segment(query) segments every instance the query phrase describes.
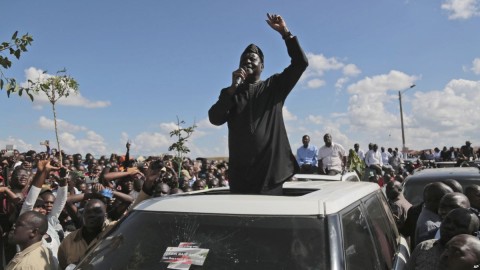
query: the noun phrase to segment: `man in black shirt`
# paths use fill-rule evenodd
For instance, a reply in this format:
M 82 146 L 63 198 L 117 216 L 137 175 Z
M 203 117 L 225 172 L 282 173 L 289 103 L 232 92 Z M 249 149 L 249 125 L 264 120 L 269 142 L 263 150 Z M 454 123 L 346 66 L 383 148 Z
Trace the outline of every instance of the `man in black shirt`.
M 215 125 L 221 125 L 227 122 L 229 129 L 229 185 L 232 193 L 255 194 L 282 194 L 282 183 L 298 171 L 298 165 L 292 153 L 283 120 L 282 109 L 286 98 L 308 66 L 308 61 L 296 38 L 290 33 L 282 16 L 267 14 L 269 26 L 280 34 L 285 41 L 292 62 L 283 72 L 273 75 L 264 81 L 259 78 L 264 67 L 264 58 L 263 53 L 257 46 L 252 44 L 248 46 L 241 56 L 239 68 L 232 73 L 232 84 L 221 91 L 219 99 L 209 110 L 209 121 Z

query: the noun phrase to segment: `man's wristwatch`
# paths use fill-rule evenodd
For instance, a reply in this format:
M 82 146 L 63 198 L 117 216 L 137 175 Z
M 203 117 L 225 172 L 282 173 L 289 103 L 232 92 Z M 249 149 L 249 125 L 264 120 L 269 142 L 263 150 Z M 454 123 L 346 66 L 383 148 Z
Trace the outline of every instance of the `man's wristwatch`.
M 282 39 L 286 40 L 291 38 L 292 37 L 293 37 L 292 33 L 289 31 L 285 32 L 282 36 Z

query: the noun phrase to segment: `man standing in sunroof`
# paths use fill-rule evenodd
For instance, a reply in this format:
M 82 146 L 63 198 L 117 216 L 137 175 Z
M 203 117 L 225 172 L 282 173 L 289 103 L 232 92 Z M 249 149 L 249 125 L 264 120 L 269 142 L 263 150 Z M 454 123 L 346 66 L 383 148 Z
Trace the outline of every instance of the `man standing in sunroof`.
M 264 68 L 264 55 L 260 48 L 253 44 L 249 45 L 241 55 L 239 66 L 232 74 L 232 82 L 229 87 L 222 89 L 218 100 L 209 111 L 209 121 L 215 125 L 222 125 L 227 121 L 229 130 L 229 185 L 232 193 L 282 195 L 282 184 L 297 172 L 299 168 L 290 147 L 283 119 L 282 110 L 286 98 L 308 66 L 308 61 L 296 37 L 289 31 L 283 18 L 275 14 L 267 14 L 267 22 L 270 27 L 279 33 L 284 40 L 291 60 L 291 64 L 280 73 L 271 76 L 265 80 L 261 80 L 261 74 Z

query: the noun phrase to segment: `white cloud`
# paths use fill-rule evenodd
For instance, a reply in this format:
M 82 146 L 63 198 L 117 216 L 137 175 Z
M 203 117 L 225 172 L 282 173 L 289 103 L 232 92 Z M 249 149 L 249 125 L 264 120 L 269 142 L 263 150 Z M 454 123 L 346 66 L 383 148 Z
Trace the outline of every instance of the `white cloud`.
M 133 140 L 135 147 L 135 151 L 144 155 L 158 155 L 163 154 L 168 152 L 168 147 L 173 143 L 173 139 L 170 138 L 168 134 L 164 133 L 153 132 L 142 132 L 134 137 Z
M 177 123 L 171 122 L 167 123 L 161 123 L 160 126 L 161 131 L 162 131 L 168 134 L 172 131 L 178 129 L 178 127 Z M 183 125 L 184 127 L 186 126 L 184 125 Z
M 339 78 L 335 84 L 335 88 L 339 89 L 343 88 L 343 84 L 344 86 L 350 79 L 346 77 L 341 77 L 343 78 Z
M 75 153 L 79 152 L 84 154 L 89 152 L 95 154 L 105 154 L 107 150 L 107 145 L 104 138 L 100 135 L 86 127 L 73 124 L 58 118 L 57 123 L 61 149 L 68 153 Z M 54 125 L 54 120 L 41 116 L 37 123 L 40 128 L 52 131 L 53 137 Z M 51 142 L 52 148 L 56 148 L 56 142 Z
M 471 69 L 475 74 L 480 75 L 480 58 L 475 58 L 472 63 L 472 67 Z
M 388 93 L 396 93 L 400 90 L 407 89 L 416 80 L 416 76 L 410 76 L 402 72 L 393 70 L 388 73 L 371 77 L 367 77 L 349 86 L 347 89 L 351 95 L 348 109 L 351 125 L 355 128 L 380 129 L 387 129 L 397 125 L 398 113 L 394 114 L 391 111 L 391 107 L 396 108 L 398 103 L 392 103 L 398 97 L 395 95 L 391 95 Z
M 89 130 L 85 127 L 71 124 L 61 119 L 57 119 L 57 126 L 59 131 L 63 131 L 76 133 L 80 131 L 85 131 Z M 38 121 L 40 128 L 49 130 L 54 131 L 54 121 L 53 119 L 49 119 L 43 116 L 41 116 Z
M 425 93 L 419 92 L 415 94 L 415 98 L 412 102 L 412 109 L 419 126 L 434 130 L 438 134 L 449 134 L 455 129 L 464 133 L 473 132 L 478 129 L 478 124 L 480 120 L 480 116 L 478 113 L 478 105 L 480 101 L 480 81 L 471 81 L 461 79 L 450 81 L 442 91 L 433 91 Z M 429 113 L 421 113 L 426 111 L 427 109 Z
M 92 131 L 87 131 L 84 137 L 80 138 L 71 133 L 67 132 L 63 132 L 59 134 L 61 149 L 68 153 L 80 153 L 84 154 L 87 153 L 91 153 L 95 155 L 106 154 L 107 150 L 106 144 L 104 138 Z M 55 148 L 55 146 L 51 146 Z
M 339 113 L 337 112 L 333 112 L 332 114 L 331 112 L 331 117 L 336 118 L 342 118 L 348 116 L 348 114 L 343 112 Z
M 35 149 L 32 144 L 30 144 L 21 139 L 12 137 L 8 137 L 8 138 L 1 140 L 0 141 L 0 147 L 1 149 L 5 149 L 6 145 L 14 145 L 14 149 L 20 150 L 18 151 L 20 152 L 26 152 L 30 150 Z
M 81 95 L 80 90 L 79 93 L 70 95 L 66 98 L 62 98 L 58 100 L 57 104 L 65 106 L 72 106 L 88 108 L 101 108 L 110 106 L 110 101 L 92 101 L 86 98 Z M 30 80 L 34 82 L 44 80 L 53 76 L 49 74 L 45 73 L 41 69 L 37 69 L 33 67 L 31 67 L 25 70 L 26 81 L 20 84 L 22 85 L 20 86 L 27 87 L 28 85 L 27 81 Z M 41 105 L 50 104 L 48 98 L 43 92 L 39 92 L 39 93 L 35 95 L 34 103 L 34 107 L 38 109 Z
M 309 73 L 315 74 L 319 76 L 323 75 L 325 71 L 334 70 L 338 70 L 344 67 L 344 64 L 335 58 L 334 57 L 328 58 L 327 58 L 323 55 L 324 54 L 316 55 L 312 53 L 307 53 L 307 57 L 309 62 L 309 66 L 306 72 L 311 72 Z
M 360 74 L 361 72 L 359 68 L 356 65 L 352 64 L 348 64 L 343 67 L 343 74 L 346 76 L 356 76 Z
M 428 91 L 424 88 L 419 91 L 413 91 L 403 95 L 404 122 L 406 142 L 406 146 L 412 149 L 423 149 L 436 147 L 451 146 L 459 147 L 465 140 L 478 138 L 477 132 L 480 119 L 478 112 L 478 105 L 480 101 L 480 81 L 472 81 L 463 79 L 452 80 L 441 90 Z M 375 142 L 390 147 L 401 147 L 401 138 L 400 117 L 398 97 L 398 91 L 408 89 L 408 85 L 414 82 L 418 78 L 399 72 L 391 72 L 387 74 L 364 78 L 348 87 L 348 91 L 351 95 L 348 108 L 349 122 L 343 122 L 342 114 L 340 117 L 341 121 L 335 121 L 341 124 L 340 131 L 348 135 L 350 139 L 359 141 L 364 147 L 369 142 Z M 322 125 L 327 126 L 329 121 L 323 121 Z
M 405 127 L 405 131 L 408 145 L 415 149 L 421 149 L 434 147 L 453 146 L 458 147 L 463 144 L 466 140 L 478 139 L 478 123 L 480 120 L 480 115 L 478 115 L 478 104 L 480 101 L 480 81 L 473 81 L 461 79 L 452 80 L 441 90 L 416 92 L 411 102 L 412 108 L 412 112 L 409 117 L 411 121 Z
M 228 137 L 225 132 L 225 134 L 216 139 L 212 142 L 212 138 L 207 138 L 207 140 L 202 141 L 198 141 L 194 139 L 188 142 L 188 146 L 191 151 L 188 155 L 193 158 L 196 157 L 228 157 Z M 215 135 L 220 135 L 219 133 Z
M 323 117 L 318 115 L 314 116 L 315 115 L 310 115 L 307 117 L 307 121 L 315 124 L 318 125 L 322 124 L 324 122 L 324 118 Z
M 314 80 L 309 80 L 307 83 L 307 87 L 310 88 L 319 88 L 325 85 L 325 81 L 320 79 L 312 79 Z
M 356 83 L 349 86 L 347 91 L 352 94 L 371 93 L 384 93 L 390 90 L 402 90 L 408 88 L 413 84 L 417 77 L 408 75 L 400 71 L 392 70 L 387 74 L 377 75 L 372 77 L 368 77 Z
M 322 54 L 306 53 L 307 57 L 309 61 L 309 65 L 307 69 L 302 76 L 300 80 L 303 83 L 305 83 L 307 88 L 320 88 L 326 84 L 323 78 L 326 72 L 337 72 L 338 76 L 342 76 L 343 78 L 337 81 L 336 87 L 339 88 L 347 81 L 349 77 L 354 77 L 361 73 L 360 69 L 356 65 L 352 64 L 346 63 L 334 57 L 327 58 Z
M 479 0 L 446 0 L 440 7 L 445 10 L 449 13 L 448 18 L 451 20 L 458 20 L 456 19 L 464 20 L 468 19 L 472 17 L 480 15 L 479 8 Z
M 284 121 L 293 121 L 297 120 L 297 116 L 296 116 L 289 111 L 288 110 L 286 106 L 285 105 L 282 109 L 282 110 Z

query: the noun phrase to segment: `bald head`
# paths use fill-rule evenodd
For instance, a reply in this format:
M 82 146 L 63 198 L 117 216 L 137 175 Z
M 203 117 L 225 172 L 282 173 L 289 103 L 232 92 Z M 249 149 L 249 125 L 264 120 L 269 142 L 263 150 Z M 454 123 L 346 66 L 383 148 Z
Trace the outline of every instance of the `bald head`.
M 480 186 L 478 185 L 470 185 L 465 188 L 465 194 L 468 198 L 470 202 L 472 207 L 476 208 L 477 210 L 480 209 Z
M 454 237 L 446 244 L 446 248 L 441 257 L 441 264 L 446 265 L 446 269 L 453 270 L 458 270 L 471 269 L 478 268 L 480 263 L 480 240 L 474 236 L 465 234 L 461 234 Z
M 448 213 L 452 210 L 458 208 L 470 208 L 470 203 L 468 199 L 464 194 L 456 192 L 452 192 L 454 193 L 449 193 L 443 196 L 439 204 L 438 213 L 442 220 L 443 220 Z
M 450 211 L 442 222 L 440 226 L 440 243 L 445 244 L 449 241 L 455 236 L 461 234 L 467 234 L 471 235 L 479 230 L 479 220 L 475 213 L 473 213 L 470 209 L 462 208 L 458 208 Z
M 47 231 L 48 227 L 48 221 L 46 216 L 38 212 L 34 211 L 27 211 L 18 218 L 19 220 L 22 216 L 22 219 L 26 221 L 27 224 L 38 229 L 39 234 L 43 236 Z
M 450 187 L 454 192 L 458 192 L 463 193 L 463 188 L 461 184 L 456 180 L 452 179 L 447 179 L 442 181 L 442 183 L 443 183 Z
M 433 183 L 427 184 L 424 189 L 424 191 L 423 195 L 424 199 L 425 207 L 431 211 L 436 213 L 438 211 L 439 203 L 443 196 L 449 193 L 452 193 L 453 191 L 450 187 L 443 183 L 439 182 L 435 182 Z
M 27 211 L 18 217 L 13 227 L 8 236 L 9 242 L 13 244 L 18 244 L 22 250 L 23 250 L 36 243 L 40 241 L 47 230 L 48 226 L 48 222 L 46 216 L 37 212 L 33 211 Z

